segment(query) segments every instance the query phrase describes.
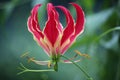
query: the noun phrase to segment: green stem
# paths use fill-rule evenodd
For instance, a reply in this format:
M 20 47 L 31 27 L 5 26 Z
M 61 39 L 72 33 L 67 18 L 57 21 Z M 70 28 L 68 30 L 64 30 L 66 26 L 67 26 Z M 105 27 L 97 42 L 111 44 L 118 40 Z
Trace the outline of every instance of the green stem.
M 93 78 L 89 76 L 87 72 L 83 69 L 76 63 L 65 56 L 63 55 L 61 55 L 62 57 L 70 61 L 77 67 L 85 74 L 88 79 L 89 80 L 93 80 Z
M 94 40 L 95 42 L 102 38 L 104 36 L 111 32 L 116 30 L 120 30 L 120 27 L 114 27 L 116 28 L 112 28 L 105 32 L 95 39 Z
M 43 70 L 37 70 L 25 69 L 27 70 L 23 70 L 22 72 L 17 73 L 17 75 L 19 75 L 26 72 L 46 72 L 55 71 L 53 69 Z
M 26 68 L 22 63 L 20 63 L 21 67 L 18 68 L 23 71 L 20 72 L 16 74 L 19 75 L 26 72 L 47 72 L 54 71 L 54 69 L 50 69 L 42 70 L 34 70 Z

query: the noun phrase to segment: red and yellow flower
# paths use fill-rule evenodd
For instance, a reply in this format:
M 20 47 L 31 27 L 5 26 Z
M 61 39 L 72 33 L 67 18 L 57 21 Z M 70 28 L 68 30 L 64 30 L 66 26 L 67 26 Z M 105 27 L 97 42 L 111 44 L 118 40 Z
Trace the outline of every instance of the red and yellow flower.
M 76 22 L 73 21 L 75 21 L 72 16 L 69 10 L 67 9 L 63 6 L 53 6 L 52 2 L 47 4 L 47 8 L 48 20 L 47 19 L 46 24 L 43 30 L 40 27 L 38 20 L 38 10 L 41 5 L 42 4 L 38 4 L 32 9 L 31 14 L 28 19 L 27 25 L 28 23 L 28 30 L 32 33 L 35 40 L 40 46 L 44 49 L 48 56 L 51 56 L 53 63 L 54 61 L 56 65 L 59 60 L 60 55 L 64 55 L 65 51 L 67 51 L 67 50 L 75 41 L 78 35 L 79 35 L 83 32 L 84 28 L 85 18 L 84 13 L 82 9 L 78 4 L 74 3 L 69 3 L 75 8 L 77 17 L 76 18 Z M 56 8 L 60 9 L 65 14 L 66 20 L 66 25 L 64 29 L 59 19 L 59 14 L 56 9 Z M 33 60 L 35 63 L 43 65 L 48 64 L 48 62 L 46 61 L 40 61 L 42 62 L 34 60 Z

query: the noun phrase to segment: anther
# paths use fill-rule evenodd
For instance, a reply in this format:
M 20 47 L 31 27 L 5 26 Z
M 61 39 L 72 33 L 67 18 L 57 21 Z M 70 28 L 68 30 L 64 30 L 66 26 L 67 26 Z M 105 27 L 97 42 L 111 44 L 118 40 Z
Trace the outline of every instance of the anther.
M 28 63 L 33 62 L 34 62 L 35 58 L 34 60 L 34 57 L 30 58 L 31 57 L 27 57 L 28 59 Z
M 24 53 L 20 56 L 21 58 L 26 57 L 29 53 L 30 52 L 26 52 Z
M 88 58 L 89 58 L 91 57 L 87 54 L 83 54 L 81 53 L 77 50 L 75 50 L 76 53 L 81 56 Z
M 49 60 L 48 64 L 48 68 L 52 67 L 51 66 L 51 62 Z

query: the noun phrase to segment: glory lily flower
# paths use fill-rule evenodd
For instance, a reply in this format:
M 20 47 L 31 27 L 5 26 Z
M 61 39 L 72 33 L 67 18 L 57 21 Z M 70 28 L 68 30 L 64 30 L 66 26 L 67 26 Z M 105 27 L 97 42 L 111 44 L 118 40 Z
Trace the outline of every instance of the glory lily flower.
M 46 22 L 46 24 L 43 30 L 40 27 L 38 19 L 38 10 L 41 5 L 42 4 L 38 4 L 32 9 L 31 14 L 28 19 L 28 23 L 27 21 L 28 26 L 28 30 L 32 33 L 35 40 L 40 46 L 44 49 L 48 56 L 50 56 L 53 63 L 54 63 L 55 67 L 57 66 L 57 62 L 58 62 L 61 55 L 65 55 L 64 54 L 68 49 L 75 41 L 78 35 L 79 35 L 83 32 L 84 28 L 85 19 L 83 10 L 82 9 L 78 4 L 74 3 L 69 3 L 75 8 L 77 17 L 76 18 L 76 22 L 73 21 L 75 21 L 72 16 L 69 10 L 67 9 L 63 6 L 53 6 L 52 3 L 48 3 L 47 5 L 47 9 L 48 19 Z M 66 20 L 66 25 L 64 29 L 59 19 L 59 14 L 56 9 L 56 8 L 60 9 L 65 14 Z M 38 64 L 42 65 L 46 65 L 50 62 L 48 61 L 39 61 L 32 59 L 32 61 Z M 66 62 L 68 61 L 63 61 Z

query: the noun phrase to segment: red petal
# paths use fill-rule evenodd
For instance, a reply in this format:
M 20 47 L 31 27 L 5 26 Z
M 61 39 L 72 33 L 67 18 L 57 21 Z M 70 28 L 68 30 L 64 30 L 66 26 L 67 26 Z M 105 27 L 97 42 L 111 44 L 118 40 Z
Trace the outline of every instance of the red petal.
M 59 15 L 55 8 L 53 7 L 54 12 L 55 16 L 55 20 L 57 21 L 57 26 L 58 30 L 62 33 L 63 28 L 62 24 L 61 24 L 59 19 Z
M 78 35 L 82 32 L 83 32 L 84 28 L 85 19 L 83 10 L 82 9 L 80 6 L 74 3 L 70 3 L 75 7 L 77 14 L 77 18 L 75 26 L 75 34 L 73 35 L 69 38 L 70 42 L 68 44 L 67 43 L 65 47 L 61 49 L 61 53 L 64 54 L 67 49 L 72 45 Z
M 50 2 L 47 6 L 48 14 L 48 20 L 46 24 L 46 27 L 44 29 L 44 33 L 50 42 L 53 47 L 59 35 L 59 31 L 58 31 L 56 19 L 54 10 L 52 9 L 54 8 L 52 4 Z
M 71 3 L 75 8 L 76 9 L 77 17 L 75 18 L 77 18 L 75 26 L 75 36 L 79 35 L 82 31 L 83 32 L 84 27 L 85 19 L 84 13 L 82 9 L 78 4 L 72 3 Z
M 69 9 L 68 11 L 65 7 L 61 6 L 55 6 L 61 9 L 64 13 L 66 17 L 67 23 L 66 27 L 63 32 L 63 35 L 61 41 L 61 45 L 63 45 L 63 44 L 74 32 L 74 21 L 69 11 Z
M 69 39 L 69 43 L 67 45 L 66 43 L 66 47 L 65 45 L 61 50 L 61 54 L 62 54 L 66 53 L 64 52 L 67 51 L 68 48 L 73 44 L 75 40 L 75 36 L 71 36 Z
M 34 38 L 40 46 L 44 48 L 44 49 L 48 54 L 49 56 L 49 49 L 46 44 L 42 41 L 41 41 L 44 37 L 43 33 L 41 32 L 38 24 L 40 24 L 38 22 L 37 15 L 37 11 L 40 5 L 41 4 L 37 5 L 32 9 L 31 14 L 31 15 L 28 19 L 27 26 L 28 24 L 28 30 L 33 34 Z
M 39 41 L 40 37 L 43 37 L 43 34 L 42 33 L 37 31 L 35 28 L 36 25 L 35 25 L 31 16 L 28 18 L 28 23 L 27 21 L 28 26 L 28 30 L 33 34 L 34 34 L 34 35 Z
M 38 4 L 32 9 L 31 14 L 31 15 L 28 20 L 28 27 L 29 31 L 33 33 L 34 31 L 34 33 L 37 32 L 38 33 L 37 36 L 39 33 L 40 37 L 44 38 L 43 37 L 43 35 L 41 31 L 40 32 L 40 27 L 38 21 L 38 10 L 41 5 L 42 4 Z M 39 39 L 40 39 L 40 38 L 39 37 Z
M 38 10 L 41 5 L 42 4 L 38 4 L 32 9 L 31 14 L 31 16 L 34 21 L 35 25 L 36 24 L 35 28 L 36 26 L 36 30 L 40 31 L 40 26 L 38 20 Z

